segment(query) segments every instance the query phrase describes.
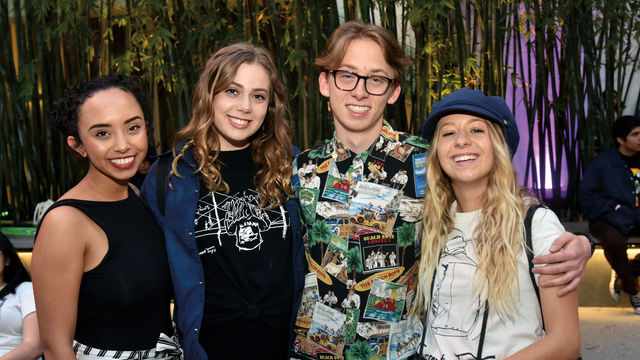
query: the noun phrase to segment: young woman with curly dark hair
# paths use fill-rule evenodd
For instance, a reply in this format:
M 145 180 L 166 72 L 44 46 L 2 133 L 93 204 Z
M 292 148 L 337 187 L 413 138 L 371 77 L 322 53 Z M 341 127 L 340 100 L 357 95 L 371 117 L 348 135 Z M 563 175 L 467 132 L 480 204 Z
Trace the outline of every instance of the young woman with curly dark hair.
M 170 310 L 172 292 L 165 245 L 161 229 L 129 183 L 148 151 L 146 103 L 139 84 L 129 77 L 117 74 L 82 82 L 66 92 L 65 96 L 54 105 L 53 118 L 66 138 L 69 148 L 85 162 L 88 169 L 82 180 L 62 196 L 46 213 L 36 236 L 32 262 L 32 273 L 43 348 L 46 358 L 56 359 L 140 358 L 172 359 L 181 357 L 177 346 L 160 349 L 156 345 L 171 343 L 172 328 Z

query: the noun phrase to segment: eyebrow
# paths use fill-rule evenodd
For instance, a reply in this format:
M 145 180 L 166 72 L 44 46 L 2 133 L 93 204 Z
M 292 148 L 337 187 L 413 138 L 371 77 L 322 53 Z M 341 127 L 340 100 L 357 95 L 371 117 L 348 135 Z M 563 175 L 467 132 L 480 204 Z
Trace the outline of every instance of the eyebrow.
M 471 122 L 476 122 L 480 121 L 481 122 L 485 122 L 490 121 L 480 117 L 475 117 L 469 120 Z
M 111 125 L 109 124 L 104 124 L 98 123 L 100 124 L 95 124 L 91 126 L 88 130 L 91 130 L 95 128 L 111 127 Z M 139 119 L 142 120 L 142 117 L 141 117 L 137 115 L 125 120 L 125 124 L 127 124 L 134 121 Z
M 236 86 L 244 89 L 245 87 L 243 85 L 232 81 L 230 85 L 234 85 Z M 256 91 L 269 92 L 269 90 L 262 88 L 254 88 L 256 89 L 252 89 L 252 91 Z
M 484 123 L 488 122 L 489 121 L 485 119 L 480 117 L 475 116 L 470 119 L 469 118 L 469 123 L 483 122 Z M 445 120 L 443 121 L 439 121 L 439 122 L 438 126 L 441 128 L 447 125 L 449 125 L 453 122 L 450 120 Z
M 389 77 L 390 75 L 383 69 L 379 68 L 376 68 L 369 71 L 368 75 L 379 73 L 381 73 L 385 76 Z M 343 64 L 339 67 L 345 67 L 349 69 L 353 72 L 357 73 L 356 69 L 357 70 L 355 66 L 347 64 Z

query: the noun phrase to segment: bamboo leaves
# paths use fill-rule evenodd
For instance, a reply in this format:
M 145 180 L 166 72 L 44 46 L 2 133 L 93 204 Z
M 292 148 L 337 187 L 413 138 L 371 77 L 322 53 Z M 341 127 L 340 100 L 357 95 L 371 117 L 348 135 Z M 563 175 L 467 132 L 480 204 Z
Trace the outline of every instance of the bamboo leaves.
M 270 50 L 288 89 L 290 111 L 297 145 L 306 148 L 332 135 L 329 105 L 317 90 L 318 71 L 312 63 L 325 46 L 328 37 L 341 22 L 354 19 L 379 24 L 393 31 L 414 62 L 402 80 L 402 97 L 385 114 L 396 128 L 416 134 L 434 102 L 463 85 L 481 89 L 491 95 L 507 96 L 516 115 L 526 117 L 529 139 L 522 167 L 523 178 L 553 205 L 576 210 L 575 194 L 582 166 L 599 149 L 612 144 L 609 126 L 631 99 L 640 63 L 640 0 L 513 1 L 317 0 L 206 0 L 185 1 L 165 0 L 0 0 L 0 33 L 8 35 L 0 37 L 0 142 L 0 202 L 3 210 L 9 209 L 13 219 L 26 219 L 37 202 L 57 197 L 78 180 L 80 172 L 64 154 L 66 145 L 48 117 L 50 106 L 67 88 L 81 80 L 113 72 L 140 75 L 153 102 L 153 133 L 157 150 L 169 150 L 173 134 L 189 122 L 191 91 L 207 58 L 218 48 L 236 41 L 248 41 Z

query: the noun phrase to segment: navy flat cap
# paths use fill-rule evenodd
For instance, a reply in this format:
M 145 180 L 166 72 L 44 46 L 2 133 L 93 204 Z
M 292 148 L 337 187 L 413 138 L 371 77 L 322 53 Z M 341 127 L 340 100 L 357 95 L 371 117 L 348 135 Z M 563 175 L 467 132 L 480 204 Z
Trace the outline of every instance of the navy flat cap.
M 466 87 L 453 92 L 446 96 L 433 106 L 431 113 L 427 118 L 421 129 L 421 136 L 430 141 L 432 140 L 438 121 L 443 117 L 447 115 L 460 113 L 474 115 L 497 124 L 501 126 L 507 144 L 513 157 L 517 149 L 519 141 L 519 132 L 513 115 L 511 111 L 508 107 L 504 99 L 498 96 L 487 96 L 480 90 L 474 90 Z

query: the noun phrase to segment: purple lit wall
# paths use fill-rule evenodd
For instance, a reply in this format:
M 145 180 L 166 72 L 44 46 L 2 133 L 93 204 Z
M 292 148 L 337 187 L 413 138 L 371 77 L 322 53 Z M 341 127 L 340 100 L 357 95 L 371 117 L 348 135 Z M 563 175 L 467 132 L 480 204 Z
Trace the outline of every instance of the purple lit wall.
M 530 103 L 532 103 L 535 92 L 536 81 L 535 74 L 536 69 L 534 49 L 527 47 L 527 39 L 521 34 L 521 47 L 517 54 L 515 50 L 518 43 L 512 39 L 508 40 L 512 43 L 506 46 L 509 52 L 505 52 L 505 63 L 510 67 L 506 78 L 510 79 L 515 72 L 516 86 L 508 84 L 505 94 L 506 103 L 511 107 L 516 119 L 520 134 L 520 143 L 513 160 L 521 182 L 535 191 L 544 191 L 546 197 L 551 197 L 550 191 L 553 185 L 552 173 L 560 172 L 560 184 L 562 196 L 566 196 L 568 180 L 568 173 L 564 149 L 556 147 L 555 134 L 555 121 L 553 112 L 549 111 L 549 117 L 548 126 L 544 127 L 539 113 L 535 113 L 532 133 L 529 132 L 527 116 L 527 105 L 525 101 L 525 90 Z M 572 121 L 569 142 L 577 139 L 576 128 L 577 124 Z M 553 91 L 558 92 L 550 86 L 545 92 L 544 96 L 551 101 L 554 99 Z M 557 164 L 556 155 L 557 151 L 563 154 L 561 162 Z M 559 83 L 559 75 L 555 74 L 555 84 Z M 530 143 L 532 147 L 532 156 L 528 157 Z M 540 138 L 538 134 L 542 134 L 544 143 L 540 145 Z M 540 169 L 543 165 L 545 170 L 542 178 Z M 549 78 L 548 84 L 554 83 Z M 544 109 L 545 113 L 550 109 Z

